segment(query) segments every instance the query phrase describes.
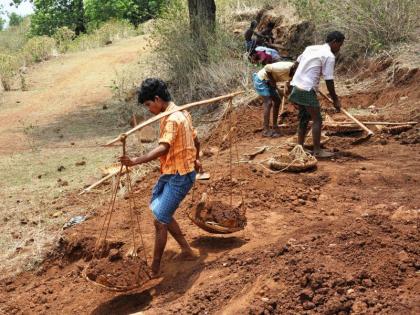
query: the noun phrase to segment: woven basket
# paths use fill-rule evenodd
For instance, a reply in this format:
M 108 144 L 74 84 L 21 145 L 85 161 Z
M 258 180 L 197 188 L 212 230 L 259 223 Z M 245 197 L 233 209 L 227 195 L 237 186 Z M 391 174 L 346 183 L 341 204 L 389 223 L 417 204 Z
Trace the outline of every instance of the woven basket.
M 309 153 L 305 152 L 302 146 L 296 145 L 292 151 L 287 154 L 275 156 L 271 158 L 267 161 L 270 169 L 277 172 L 282 171 L 297 172 L 301 172 L 309 170 L 315 168 L 317 164 L 317 159 Z
M 209 221 L 205 222 L 196 218 L 195 219 L 191 213 L 189 213 L 188 216 L 193 223 L 202 229 L 210 233 L 215 234 L 229 234 L 237 232 L 244 229 L 245 227 L 246 226 L 240 227 L 224 227 L 215 222 L 211 222 Z
M 305 162 L 297 161 L 295 161 L 287 155 L 282 155 L 284 156 L 276 156 L 270 159 L 268 163 L 271 170 L 278 171 L 282 170 L 292 172 L 302 172 L 313 169 L 317 166 L 317 160 L 314 158 L 313 160 L 309 160 Z
M 141 292 L 148 290 L 154 287 L 160 283 L 163 279 L 164 278 L 150 278 L 150 275 L 148 280 L 141 282 L 128 286 L 113 286 L 101 283 L 98 282 L 90 278 L 87 274 L 87 270 L 90 264 L 89 262 L 82 271 L 82 277 L 90 283 L 96 286 L 112 291 L 117 292 L 121 292 L 130 291 L 135 289 L 136 291 Z M 140 262 L 140 258 L 138 258 L 139 260 Z
M 397 125 L 399 126 L 383 127 L 381 130 L 382 132 L 387 133 L 394 135 L 396 135 L 411 129 L 414 126 L 410 125 Z

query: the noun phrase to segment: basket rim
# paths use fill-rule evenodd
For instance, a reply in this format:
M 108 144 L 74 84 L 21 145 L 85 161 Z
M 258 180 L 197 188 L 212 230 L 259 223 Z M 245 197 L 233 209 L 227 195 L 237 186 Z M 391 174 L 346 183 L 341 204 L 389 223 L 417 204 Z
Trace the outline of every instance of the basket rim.
M 215 222 L 207 221 L 206 222 L 197 219 L 192 216 L 191 213 L 188 213 L 188 216 L 191 221 L 200 228 L 210 233 L 219 234 L 228 234 L 237 232 L 242 230 L 246 227 L 234 227 L 232 228 L 224 227 Z
M 148 272 L 147 274 L 149 278 L 149 279 L 145 281 L 145 282 L 141 284 L 137 284 L 129 286 L 108 286 L 97 282 L 89 278 L 87 274 L 87 270 L 91 262 L 87 263 L 81 273 L 83 278 L 90 283 L 94 285 L 111 291 L 120 292 L 128 291 L 133 290 L 138 290 L 145 291 L 150 289 L 159 284 L 163 279 L 163 277 L 157 278 L 152 278 Z M 158 282 L 153 280 L 159 280 Z
M 293 161 L 292 159 L 290 162 L 276 161 L 273 156 L 270 160 L 268 164 L 272 165 L 272 162 L 276 163 L 280 169 L 284 169 L 285 171 L 289 170 L 290 171 L 302 171 L 314 168 L 317 164 L 317 162 L 316 158 L 312 156 L 310 160 L 303 164 L 299 163 L 292 163 Z M 291 158 L 287 155 L 280 155 L 286 157 L 290 159 Z

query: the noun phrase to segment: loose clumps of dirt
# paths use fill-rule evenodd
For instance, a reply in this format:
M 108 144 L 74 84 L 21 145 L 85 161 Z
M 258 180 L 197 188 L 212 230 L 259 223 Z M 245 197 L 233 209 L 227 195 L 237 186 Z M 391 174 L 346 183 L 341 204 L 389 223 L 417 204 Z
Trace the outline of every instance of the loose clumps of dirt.
M 206 208 L 201 214 L 201 218 L 204 222 L 208 222 L 208 221 L 217 223 L 224 227 L 231 228 L 246 227 L 247 220 L 244 211 L 239 207 L 235 208 L 223 202 L 219 201 L 211 201 L 206 204 Z
M 88 279 L 111 288 L 131 288 L 136 286 L 140 286 L 147 281 L 150 280 L 149 269 L 145 261 L 138 257 L 122 257 L 121 253 L 117 250 L 111 250 L 109 256 L 101 259 L 93 259 L 89 264 L 86 270 L 86 275 Z

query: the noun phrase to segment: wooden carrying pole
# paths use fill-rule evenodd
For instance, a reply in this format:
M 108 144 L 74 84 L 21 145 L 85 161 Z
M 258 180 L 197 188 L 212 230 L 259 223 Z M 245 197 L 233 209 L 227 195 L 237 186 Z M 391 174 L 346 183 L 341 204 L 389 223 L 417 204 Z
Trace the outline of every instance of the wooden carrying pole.
M 368 137 L 369 137 L 375 134 L 374 133 L 352 115 L 343 108 L 341 108 L 341 110 L 346 116 L 352 120 L 364 130 L 368 133 Z M 333 103 L 332 99 L 327 96 L 326 94 L 319 90 L 319 93 L 330 102 Z
M 241 91 L 242 92 L 237 92 L 222 96 L 210 99 L 197 102 L 191 103 L 181 106 L 176 110 L 171 111 L 162 113 L 156 116 L 149 119 L 133 128 L 126 133 L 121 135 L 108 143 L 104 146 L 109 146 L 124 139 L 129 135 L 160 119 L 173 113 L 179 111 L 187 109 L 196 106 L 203 105 L 207 105 L 216 102 L 231 99 L 236 96 L 245 93 Z M 78 194 L 81 195 L 90 191 L 101 184 L 119 173 L 119 170 L 111 173 L 96 182 Z
M 118 170 L 109 174 L 101 179 L 90 186 L 86 188 L 81 192 L 80 191 L 79 195 L 83 195 L 83 194 L 91 191 L 91 190 L 107 180 L 111 178 L 120 172 Z
M 222 96 L 210 99 L 192 103 L 187 104 L 179 107 L 178 109 L 166 112 L 161 113 L 141 123 L 135 127 L 123 134 L 114 139 L 106 144 L 104 146 L 110 146 L 120 141 L 123 135 L 127 137 L 137 131 L 157 121 L 166 116 L 170 115 L 175 112 L 185 110 L 189 108 L 201 105 L 208 105 L 220 101 L 231 99 L 236 96 L 245 93 L 241 91 Z

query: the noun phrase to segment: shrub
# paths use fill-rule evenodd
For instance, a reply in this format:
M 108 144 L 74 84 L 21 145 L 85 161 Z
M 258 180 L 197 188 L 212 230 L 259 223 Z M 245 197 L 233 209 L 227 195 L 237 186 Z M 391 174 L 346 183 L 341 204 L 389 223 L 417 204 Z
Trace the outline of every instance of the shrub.
M 46 36 L 37 36 L 30 39 L 24 46 L 22 50 L 23 55 L 26 63 L 30 64 L 34 62 L 40 62 L 49 58 L 52 54 L 55 47 L 55 41 L 53 38 Z
M 418 1 L 412 0 L 303 0 L 292 0 L 300 16 L 313 21 L 317 27 L 317 35 L 320 40 L 324 38 L 325 34 L 329 31 L 335 29 L 341 30 L 345 33 L 347 40 L 343 50 L 349 55 L 356 58 L 361 55 L 365 54 L 374 53 L 387 48 L 392 44 L 409 40 L 415 30 L 419 25 L 418 19 L 419 11 Z
M 17 26 L 10 27 L 5 30 L 0 32 L 0 52 L 7 53 L 14 53 L 20 50 L 28 40 L 27 34 L 29 29 L 30 20 L 27 17 Z
M 94 48 L 101 47 L 105 45 L 111 41 L 114 41 L 136 35 L 136 32 L 134 28 L 128 21 L 120 20 L 110 20 L 97 29 L 94 30 L 87 34 L 84 34 L 77 37 L 69 44 L 69 51 L 81 51 Z
M 14 79 L 17 73 L 20 66 L 20 61 L 18 57 L 5 54 L 0 54 L 0 79 L 3 87 L 5 91 L 10 91 Z
M 53 36 L 53 37 L 60 52 L 64 53 L 68 50 L 70 45 L 72 41 L 75 37 L 75 32 L 65 26 L 58 29 L 57 30 Z
M 246 78 L 248 70 L 247 63 L 242 60 L 242 38 L 238 39 L 232 34 L 230 26 L 223 23 L 218 19 L 214 33 L 203 35 L 207 48 L 206 55 L 204 59 L 200 43 L 194 40 L 190 33 L 188 11 L 185 1 L 173 0 L 166 8 L 157 22 L 154 35 L 157 40 L 158 67 L 165 66 L 166 80 L 170 82 L 172 92 L 177 101 L 185 103 L 195 99 L 200 99 L 222 94 L 242 84 Z

